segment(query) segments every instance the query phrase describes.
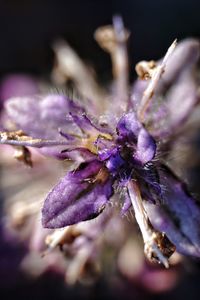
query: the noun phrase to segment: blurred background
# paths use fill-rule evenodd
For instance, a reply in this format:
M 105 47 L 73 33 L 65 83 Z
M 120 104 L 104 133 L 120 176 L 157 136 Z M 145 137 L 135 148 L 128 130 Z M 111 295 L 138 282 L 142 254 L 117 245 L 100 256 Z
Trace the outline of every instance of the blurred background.
M 112 79 L 112 71 L 110 57 L 98 46 L 93 37 L 94 32 L 99 26 L 111 24 L 113 15 L 118 14 L 122 16 L 126 27 L 130 30 L 131 34 L 129 41 L 130 73 L 130 79 L 133 80 L 136 76 L 134 69 L 135 63 L 141 60 L 157 59 L 163 56 L 169 46 L 175 38 L 180 40 L 190 36 L 200 38 L 200 21 L 199 17 L 200 5 L 199 0 L 154 0 L 150 1 L 146 0 L 100 0 L 75 0 L 71 1 L 65 0 L 0 0 L 0 78 L 2 82 L 8 75 L 21 73 L 28 74 L 37 78 L 49 78 L 54 62 L 54 56 L 51 46 L 56 39 L 63 38 L 71 45 L 83 60 L 95 70 L 99 81 L 103 84 L 107 84 Z M 154 269 L 154 275 L 149 270 L 148 285 L 135 280 L 125 279 L 122 275 L 116 274 L 108 281 L 102 274 L 93 286 L 86 287 L 79 284 L 74 287 L 67 287 L 60 276 L 50 272 L 34 280 L 28 279 L 20 274 L 16 284 L 0 286 L 0 293 L 4 299 L 58 299 L 120 299 L 124 297 L 128 299 L 198 299 L 200 291 L 200 272 L 199 263 L 195 262 L 192 266 L 186 263 L 187 272 L 177 281 L 177 272 L 181 273 L 178 265 L 169 275 L 173 282 L 157 292 L 149 287 L 161 278 Z M 198 178 L 199 174 L 199 167 L 194 175 Z M 16 257 L 16 253 L 14 249 L 10 256 Z M 167 283 L 171 281 L 166 279 Z M 9 270 L 7 276 L 9 277 Z
M 200 5 L 199 0 L 175 0 L 166 0 L 162 1 L 156 0 L 151 1 L 143 0 L 109 1 L 76 0 L 72 1 L 62 0 L 34 0 L 0 0 L 0 35 L 1 39 L 0 48 L 0 74 L 16 71 L 27 71 L 39 74 L 47 73 L 51 69 L 52 61 L 51 43 L 57 38 L 61 37 L 67 39 L 71 46 L 75 48 L 80 56 L 94 66 L 100 79 L 101 78 L 107 80 L 111 74 L 111 69 L 108 55 L 102 51 L 93 39 L 93 33 L 100 26 L 112 23 L 112 15 L 119 14 L 123 17 L 126 27 L 130 30 L 131 34 L 129 45 L 129 50 L 131 62 L 131 74 L 134 75 L 134 67 L 135 63 L 142 59 L 157 59 L 161 57 L 175 38 L 179 40 L 191 36 L 199 37 L 200 33 L 199 11 Z

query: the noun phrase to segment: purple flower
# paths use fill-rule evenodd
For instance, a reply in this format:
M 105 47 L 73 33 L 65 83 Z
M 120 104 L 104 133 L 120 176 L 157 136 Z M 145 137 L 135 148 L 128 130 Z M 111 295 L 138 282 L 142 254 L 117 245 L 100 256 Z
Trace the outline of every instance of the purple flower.
M 200 233 L 199 229 L 200 211 L 199 206 L 188 192 L 183 184 L 163 162 L 156 155 L 163 144 L 170 141 L 187 118 L 192 109 L 198 101 L 197 87 L 193 74 L 194 68 L 199 56 L 199 45 L 197 41 L 191 40 L 182 43 L 174 50 L 175 42 L 170 48 L 162 61 L 146 72 L 150 79 L 148 83 L 139 80 L 135 83 L 132 95 L 127 103 L 127 83 L 122 75 L 126 69 L 126 60 L 125 41 L 127 37 L 120 18 L 115 18 L 114 23 L 114 28 L 106 28 L 114 36 L 111 52 L 115 67 L 116 90 L 110 99 L 113 105 L 109 104 L 102 122 L 102 117 L 93 116 L 87 113 L 87 106 L 77 101 L 70 100 L 66 97 L 61 95 L 53 95 L 39 98 L 31 97 L 10 99 L 6 104 L 5 115 L 5 126 L 8 130 L 11 125 L 12 131 L 1 132 L 1 143 L 16 146 L 39 148 L 43 154 L 58 158 L 76 161 L 78 165 L 73 171 L 69 171 L 48 194 L 42 210 L 42 222 L 44 227 L 51 228 L 58 228 L 71 225 L 94 218 L 101 214 L 109 203 L 114 192 L 119 192 L 124 202 L 122 209 L 122 215 L 133 205 L 135 216 L 143 236 L 146 254 L 150 260 L 156 259 L 168 268 L 168 257 L 173 253 L 175 245 L 179 252 L 189 255 L 200 256 Z M 120 56 L 121 65 L 117 65 L 116 58 Z M 92 102 L 93 108 L 96 102 Z

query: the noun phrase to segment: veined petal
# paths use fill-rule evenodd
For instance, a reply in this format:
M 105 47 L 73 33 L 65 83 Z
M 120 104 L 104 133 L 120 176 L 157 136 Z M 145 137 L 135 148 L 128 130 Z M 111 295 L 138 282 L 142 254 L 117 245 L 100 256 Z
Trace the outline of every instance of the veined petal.
M 145 201 L 144 205 L 151 223 L 155 229 L 165 233 L 171 242 L 175 245 L 178 252 L 188 255 L 196 256 L 200 257 L 200 207 L 193 198 L 186 190 L 184 184 L 167 168 L 162 165 L 159 171 L 160 183 L 163 188 L 162 190 L 163 202 L 159 205 L 155 205 L 149 202 Z
M 44 227 L 51 228 L 58 228 L 78 223 L 79 222 L 91 219 L 97 216 L 101 213 L 113 192 L 112 186 L 112 182 L 102 164 L 96 160 L 89 163 L 82 163 L 77 170 L 68 173 L 53 189 L 48 195 L 45 201 L 42 211 L 42 222 Z

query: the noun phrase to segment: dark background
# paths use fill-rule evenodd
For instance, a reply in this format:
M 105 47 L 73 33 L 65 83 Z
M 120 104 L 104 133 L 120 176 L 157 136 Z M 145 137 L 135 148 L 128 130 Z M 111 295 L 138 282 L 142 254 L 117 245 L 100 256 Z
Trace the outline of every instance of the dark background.
M 113 14 L 119 14 L 123 17 L 126 27 L 130 29 L 131 33 L 129 44 L 129 50 L 131 65 L 131 75 L 134 76 L 134 64 L 141 59 L 156 59 L 162 56 L 172 41 L 176 38 L 179 40 L 189 36 L 194 36 L 199 37 L 200 33 L 200 22 L 199 18 L 200 6 L 200 1 L 196 0 L 128 0 L 118 0 L 114 1 L 104 0 L 75 0 L 71 1 L 65 0 L 0 0 L 0 75 L 15 71 L 23 71 L 38 74 L 43 74 L 48 73 L 51 68 L 53 57 L 50 45 L 57 37 L 64 37 L 78 51 L 79 55 L 94 66 L 100 79 L 106 80 L 110 78 L 111 74 L 110 61 L 108 55 L 101 50 L 93 39 L 93 34 L 96 28 L 102 25 L 111 23 Z

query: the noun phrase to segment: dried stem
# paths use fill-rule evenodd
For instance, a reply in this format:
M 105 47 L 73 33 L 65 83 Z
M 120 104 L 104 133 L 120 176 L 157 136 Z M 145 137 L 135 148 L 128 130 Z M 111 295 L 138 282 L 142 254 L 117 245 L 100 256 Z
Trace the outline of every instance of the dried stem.
M 160 239 L 162 238 L 162 234 L 154 230 L 149 223 L 149 221 L 145 210 L 142 201 L 141 195 L 138 186 L 136 182 L 132 180 L 133 181 L 129 181 L 128 186 L 128 190 L 131 201 L 134 209 L 135 215 L 136 220 L 140 228 L 143 238 L 145 247 L 144 250 L 146 255 L 149 260 L 157 259 L 160 262 L 167 268 L 169 267 L 168 259 L 164 256 L 159 246 L 162 242 Z
M 176 39 L 171 45 L 168 50 L 161 64 L 157 66 L 153 74 L 149 84 L 144 92 L 137 114 L 140 121 L 143 122 L 145 117 L 145 113 L 155 92 L 157 86 L 160 79 L 162 75 L 165 70 L 166 64 L 169 57 L 170 57 L 174 50 L 177 44 L 177 43 Z
M 53 73 L 53 79 L 58 83 L 63 83 L 69 80 L 73 81 L 78 91 L 82 97 L 91 101 L 89 108 L 92 108 L 91 104 L 95 101 L 95 106 L 98 106 L 99 110 L 102 111 L 104 104 L 105 93 L 99 86 L 96 81 L 93 75 L 95 75 L 89 69 L 82 61 L 75 51 L 71 48 L 67 42 L 62 40 L 55 43 L 54 42 L 53 49 L 56 55 L 57 64 L 54 68 Z
M 126 111 L 127 107 L 128 97 L 128 57 L 126 44 L 129 36 L 129 32 L 125 29 L 121 17 L 115 16 L 113 19 L 113 26 L 107 26 L 101 27 L 95 31 L 95 38 L 101 47 L 110 54 L 112 62 L 113 70 L 113 75 L 115 79 L 116 85 L 116 95 L 120 110 Z
M 45 240 L 46 246 L 47 244 L 49 249 L 46 251 L 48 252 L 48 250 L 53 250 L 55 248 L 59 245 L 63 243 L 68 236 L 69 235 L 70 235 L 72 230 L 72 226 L 67 226 L 67 227 L 59 229 L 54 230 L 52 234 L 48 235 L 47 236 Z
M 20 131 L 4 132 L 0 132 L 0 144 L 6 144 L 16 146 L 20 146 L 29 147 L 27 146 L 39 148 L 44 147 L 58 146 L 61 145 L 65 146 L 69 145 L 69 142 L 67 141 L 61 141 L 53 140 L 41 139 L 33 138 L 29 136 L 26 135 L 23 131 L 19 130 Z

